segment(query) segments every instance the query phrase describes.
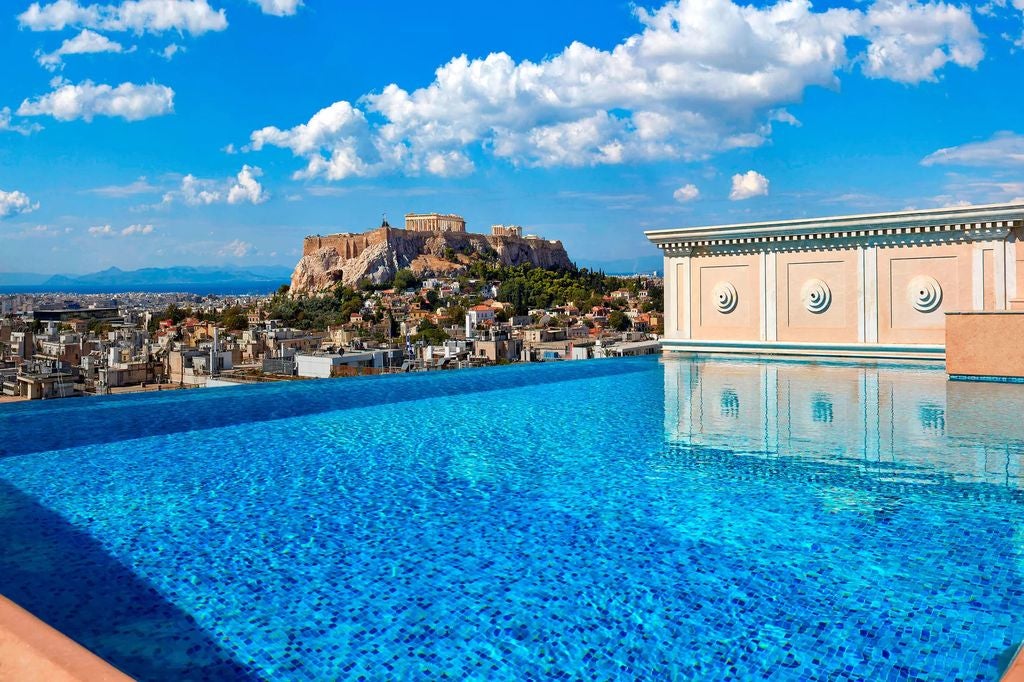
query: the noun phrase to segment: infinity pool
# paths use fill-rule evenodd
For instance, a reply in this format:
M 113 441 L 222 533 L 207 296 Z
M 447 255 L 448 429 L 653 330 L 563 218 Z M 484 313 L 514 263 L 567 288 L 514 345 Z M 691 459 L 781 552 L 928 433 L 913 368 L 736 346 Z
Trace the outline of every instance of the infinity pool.
M 938 369 L 716 360 L 639 358 L 58 401 L 0 408 L 0 591 L 138 679 L 563 679 L 995 680 L 1024 636 L 1024 511 L 1021 490 L 1024 441 L 1024 386 L 948 383 Z

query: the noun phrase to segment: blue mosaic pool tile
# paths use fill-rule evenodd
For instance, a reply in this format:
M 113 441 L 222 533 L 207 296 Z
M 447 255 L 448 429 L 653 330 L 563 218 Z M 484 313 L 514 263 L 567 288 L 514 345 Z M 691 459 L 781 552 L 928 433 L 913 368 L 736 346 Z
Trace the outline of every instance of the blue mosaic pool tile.
M 993 410 L 983 399 L 948 401 L 945 378 L 932 370 L 646 359 L 555 376 L 550 367 L 516 368 L 488 388 L 486 371 L 472 373 L 472 390 L 456 391 L 457 373 L 410 378 L 389 386 L 346 380 L 317 384 L 337 409 L 286 409 L 281 418 L 247 421 L 232 412 L 253 407 L 224 391 L 192 392 L 181 411 L 228 412 L 194 430 L 175 429 L 165 416 L 151 436 L 127 440 L 88 439 L 70 448 L 35 452 L 27 445 L 0 462 L 0 590 L 140 679 L 891 680 L 994 680 L 1024 636 L 1020 473 L 1022 442 L 1010 429 L 976 432 Z M 138 409 L 103 411 L 105 420 L 139 420 Z M 365 407 L 358 404 L 361 386 L 375 387 Z M 162 396 L 158 409 L 165 415 L 174 407 Z

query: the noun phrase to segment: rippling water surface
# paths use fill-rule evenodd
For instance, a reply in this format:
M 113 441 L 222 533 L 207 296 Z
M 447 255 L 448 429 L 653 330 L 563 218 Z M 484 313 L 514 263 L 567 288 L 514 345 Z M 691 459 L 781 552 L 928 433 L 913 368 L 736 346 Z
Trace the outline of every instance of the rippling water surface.
M 863 679 L 994 680 L 1024 636 L 1021 469 L 1024 446 L 1024 386 L 947 383 L 941 369 L 715 360 L 638 358 L 49 402 L 0 409 L 0 591 L 140 679 L 533 678 Z

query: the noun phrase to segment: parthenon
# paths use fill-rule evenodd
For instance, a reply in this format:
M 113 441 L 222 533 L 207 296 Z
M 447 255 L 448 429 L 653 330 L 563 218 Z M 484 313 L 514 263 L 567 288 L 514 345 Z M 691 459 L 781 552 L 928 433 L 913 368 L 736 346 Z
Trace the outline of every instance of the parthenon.
M 410 231 L 425 232 L 466 232 L 466 222 L 461 216 L 452 214 L 426 213 L 422 214 L 410 213 L 405 215 L 405 229 Z

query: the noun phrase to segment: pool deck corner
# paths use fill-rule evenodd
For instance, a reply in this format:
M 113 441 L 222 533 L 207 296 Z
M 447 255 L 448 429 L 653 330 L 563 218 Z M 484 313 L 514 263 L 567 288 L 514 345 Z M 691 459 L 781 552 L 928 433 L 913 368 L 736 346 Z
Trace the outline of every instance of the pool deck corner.
M 958 380 L 991 381 L 1020 381 L 1024 376 L 1024 349 L 1019 342 L 1024 332 L 1024 312 L 1017 310 L 1005 311 L 981 311 L 946 313 L 946 352 L 947 374 Z
M 1000 678 L 1000 682 L 1024 682 L 1024 655 L 1021 654 L 1024 649 L 1024 645 L 1018 648 L 1014 657 L 1010 664 Z
M 123 682 L 133 680 L 102 659 L 9 600 L 0 595 L 0 682 L 14 681 L 25 682 Z

